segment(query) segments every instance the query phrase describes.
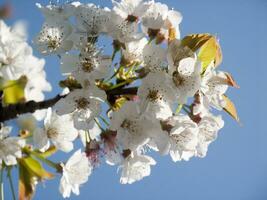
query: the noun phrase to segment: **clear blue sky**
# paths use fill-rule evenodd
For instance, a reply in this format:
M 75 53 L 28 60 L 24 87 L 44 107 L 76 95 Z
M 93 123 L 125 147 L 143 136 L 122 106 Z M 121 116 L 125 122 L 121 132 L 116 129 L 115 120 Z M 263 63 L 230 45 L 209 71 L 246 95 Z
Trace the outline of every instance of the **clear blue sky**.
M 231 90 L 227 93 L 235 103 L 238 109 L 242 124 L 242 127 L 225 114 L 225 127 L 219 134 L 219 138 L 210 147 L 207 157 L 203 159 L 196 158 L 188 162 L 173 163 L 169 157 L 157 158 L 158 163 L 152 170 L 152 175 L 142 181 L 132 185 L 120 185 L 116 168 L 104 165 L 95 170 L 88 183 L 81 188 L 81 195 L 77 197 L 73 195 L 71 199 L 93 199 L 104 200 L 108 199 L 147 200 L 175 199 L 190 200 L 267 200 L 267 145 L 266 114 L 267 82 L 266 48 L 267 42 L 267 0 L 160 0 L 183 13 L 184 19 L 181 26 L 181 35 L 209 32 L 218 36 L 224 53 L 224 59 L 221 69 L 225 71 L 231 72 L 241 87 L 239 90 Z M 13 0 L 15 10 L 14 17 L 9 23 L 21 18 L 29 22 L 30 39 L 37 34 L 43 21 L 42 15 L 35 6 L 35 0 Z M 57 180 L 44 183 L 39 185 L 35 199 L 39 200 L 46 199 L 61 199 L 58 189 L 59 178 Z M 54 96 L 59 90 L 56 86 L 59 79 L 58 59 L 48 57 L 46 66 L 49 81 L 55 86 L 53 92 L 46 97 Z M 103 5 L 111 5 L 109 0 L 87 1 Z M 42 0 L 41 4 L 49 1 Z M 6 199 L 11 199 L 9 194 Z

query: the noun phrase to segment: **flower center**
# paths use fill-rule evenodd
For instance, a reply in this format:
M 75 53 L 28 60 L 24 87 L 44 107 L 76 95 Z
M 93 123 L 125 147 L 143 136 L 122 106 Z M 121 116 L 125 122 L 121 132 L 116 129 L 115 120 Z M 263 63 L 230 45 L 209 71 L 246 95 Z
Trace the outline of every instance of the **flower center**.
M 49 128 L 47 131 L 47 137 L 51 139 L 52 138 L 53 138 L 57 137 L 58 133 L 56 129 L 54 128 Z
M 49 49 L 55 49 L 59 47 L 60 45 L 59 39 L 56 37 L 53 38 L 52 36 L 47 36 L 48 39 L 47 46 Z
M 176 70 L 173 74 L 173 78 L 172 76 L 173 81 L 176 86 L 177 87 L 181 86 L 185 81 L 185 80 Z
M 93 64 L 91 60 L 87 58 L 86 58 L 81 62 L 82 68 L 82 70 L 87 73 L 89 73 L 93 71 L 94 69 Z
M 147 99 L 151 101 L 152 102 L 156 102 L 157 100 L 161 100 L 162 98 L 162 97 L 159 92 L 159 90 L 149 90 L 147 97 Z
M 77 105 L 78 110 L 79 109 L 85 109 L 89 107 L 87 106 L 91 103 L 85 98 L 83 97 L 75 101 Z
M 131 120 L 126 119 L 122 122 L 121 127 L 127 130 L 131 133 L 136 133 L 137 131 L 137 124 L 136 122 Z
M 153 29 L 149 28 L 148 31 L 148 35 L 150 38 L 154 38 L 159 34 L 160 30 L 161 29 Z
M 125 19 L 129 22 L 134 22 L 138 21 L 138 17 L 137 17 L 133 15 L 128 15 L 127 19 Z

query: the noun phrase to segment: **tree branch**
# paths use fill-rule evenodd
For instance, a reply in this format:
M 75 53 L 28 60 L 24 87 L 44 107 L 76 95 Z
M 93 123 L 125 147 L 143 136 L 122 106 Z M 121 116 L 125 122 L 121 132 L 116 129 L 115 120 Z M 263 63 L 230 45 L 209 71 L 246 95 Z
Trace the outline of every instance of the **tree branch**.
M 130 88 L 118 88 L 111 90 L 106 91 L 106 93 L 108 96 L 113 95 L 136 95 L 138 90 L 138 88 L 136 87 L 132 87 Z
M 37 110 L 46 109 L 53 106 L 54 105 L 61 99 L 65 97 L 67 95 L 60 96 L 62 95 L 57 95 L 57 96 L 51 99 L 46 100 L 41 102 L 29 101 L 24 103 L 20 103 L 6 106 L 7 107 L 0 107 L 0 122 L 4 122 L 18 117 L 19 115 L 28 113 L 32 113 L 36 111 Z
M 17 118 L 20 115 L 28 113 L 33 113 L 37 110 L 47 109 L 47 108 L 51 107 L 56 104 L 59 100 L 65 97 L 66 97 L 66 95 L 60 96 L 62 95 L 57 95 L 56 97 L 40 102 L 30 101 L 23 103 L 14 104 L 3 107 L 0 106 L 0 123 L 3 122 L 13 119 Z M 131 88 L 117 88 L 113 90 L 107 91 L 106 92 L 109 97 L 119 95 L 136 95 L 137 93 L 138 88 L 137 87 L 133 87 Z

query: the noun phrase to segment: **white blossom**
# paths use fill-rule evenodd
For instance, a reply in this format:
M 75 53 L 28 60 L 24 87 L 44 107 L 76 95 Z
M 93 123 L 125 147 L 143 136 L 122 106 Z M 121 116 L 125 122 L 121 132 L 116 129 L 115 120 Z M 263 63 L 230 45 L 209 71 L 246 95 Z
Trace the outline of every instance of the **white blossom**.
M 166 59 L 167 51 L 159 45 L 156 45 L 152 43 L 151 44 L 147 44 L 143 50 L 144 63 L 144 67 L 149 71 L 158 71 L 163 69 L 166 68 L 167 64 L 166 63 Z
M 55 107 L 57 114 L 61 115 L 68 114 L 72 114 L 73 116 L 74 124 L 75 128 L 76 128 L 80 130 L 86 130 L 90 128 L 90 122 L 95 119 L 94 118 L 100 114 L 101 110 L 101 103 L 103 100 L 105 95 L 104 92 L 96 89 L 90 88 L 92 89 L 86 90 L 88 89 L 77 89 L 68 94 L 67 97 L 64 98 L 60 100 L 56 103 Z
M 139 40 L 144 37 L 144 34 L 138 32 L 138 24 L 136 23 L 130 23 L 126 20 L 120 16 L 114 13 L 112 13 L 111 16 L 111 20 L 107 27 L 109 35 L 115 40 L 122 42 L 120 43 L 125 43 L 134 41 Z
M 140 18 L 144 15 L 151 5 L 152 4 L 151 0 L 150 2 L 143 2 L 143 0 L 121 0 L 120 2 L 113 0 L 112 0 L 113 6 L 114 4 L 113 10 L 114 12 L 130 22 L 137 22 L 139 18 Z
M 140 147 L 141 147 L 149 141 L 148 132 L 149 130 L 150 132 L 152 127 L 153 129 L 153 123 L 151 123 L 147 120 L 141 117 L 140 115 L 141 113 L 139 109 L 137 104 L 133 102 L 128 102 L 117 112 L 115 112 L 111 119 L 111 125 L 110 129 L 114 131 L 117 131 L 117 135 L 119 143 L 123 146 L 123 149 L 128 149 L 135 150 Z
M 64 6 L 59 5 L 55 5 L 51 4 L 44 6 L 43 7 L 40 3 L 36 3 L 36 5 L 40 10 L 43 14 L 46 19 L 47 20 L 51 20 L 55 19 L 57 20 L 66 21 L 73 13 L 69 11 L 73 10 L 72 7 L 76 7 L 77 5 L 72 3 L 70 4 L 62 5 Z
M 0 40 L 3 42 L 0 42 L 0 79 L 2 79 L 3 85 L 8 84 L 8 81 L 12 81 L 20 79 L 21 81 L 25 82 L 25 89 L 24 87 L 25 99 L 27 101 L 32 100 L 37 101 L 41 101 L 45 99 L 44 92 L 51 91 L 51 85 L 47 82 L 46 78 L 46 74 L 44 70 L 45 61 L 36 57 L 32 54 L 32 48 L 27 44 L 26 40 L 25 23 L 19 23 L 15 24 L 12 28 L 5 26 L 4 22 L 0 21 L 1 26 L 4 30 L 0 34 L 7 34 L 5 35 L 0 35 Z M 34 116 L 39 120 L 43 119 L 44 116 L 43 111 L 35 111 Z
M 62 21 L 55 19 L 49 19 L 44 23 L 40 32 L 37 36 L 34 41 L 36 46 L 41 53 L 45 55 L 50 54 L 61 54 L 71 49 L 73 45 L 73 43 L 69 38 L 69 37 L 72 32 L 72 28 L 69 22 Z
M 179 115 L 170 118 L 168 123 L 169 123 L 173 126 L 169 132 L 168 132 L 170 140 L 170 157 L 171 155 L 173 161 L 176 162 L 182 160 L 188 160 L 193 156 L 195 155 L 196 149 L 198 142 L 198 134 L 199 132 L 197 124 L 192 121 L 188 116 L 184 115 Z
M 82 82 L 86 80 L 93 80 L 102 79 L 106 77 L 109 71 L 109 68 L 111 64 L 111 57 L 102 55 L 100 51 L 95 48 L 92 44 L 88 44 L 87 50 L 79 55 L 75 55 L 69 54 L 63 55 L 61 61 L 61 70 L 64 75 L 68 75 L 72 74 L 79 82 Z
M 59 189 L 61 193 L 64 198 L 70 197 L 72 191 L 75 195 L 79 195 L 79 186 L 87 182 L 90 175 L 91 175 L 93 167 L 92 167 L 85 154 L 80 151 L 82 150 L 78 150 L 70 157 L 66 164 L 61 164 L 63 171 L 62 177 L 60 181 L 60 185 Z
M 140 99 L 140 107 L 143 113 L 152 118 L 165 119 L 171 116 L 172 114 L 172 102 L 174 102 L 175 96 L 172 92 L 171 88 L 168 84 L 168 77 L 166 73 L 164 72 L 156 72 L 154 73 L 150 73 L 143 79 L 142 84 L 139 88 L 138 91 L 138 95 Z
M 37 148 L 43 151 L 47 150 L 48 149 L 50 145 L 50 141 L 60 150 L 67 152 L 71 151 L 73 148 L 73 141 L 77 138 L 78 134 L 78 129 L 77 131 L 74 127 L 73 120 L 71 115 L 64 115 L 58 116 L 55 112 L 50 109 L 48 109 L 46 119 L 45 117 L 44 124 L 44 129 L 38 129 L 34 132 L 33 137 L 34 142 Z
M 172 85 L 175 94 L 177 95 L 178 101 L 181 104 L 186 103 L 188 97 L 193 97 L 200 88 L 201 82 L 201 62 L 200 62 L 196 60 L 198 59 L 189 57 L 181 60 L 180 60 L 179 64 L 175 63 L 174 64 L 170 63 L 170 67 L 169 70 L 171 78 L 170 84 Z
M 198 125 L 199 127 L 198 142 L 196 155 L 200 157 L 205 157 L 208 149 L 209 144 L 214 141 L 217 137 L 217 134 L 220 129 L 223 128 L 224 124 L 224 122 L 221 117 L 222 116 L 214 116 L 210 113 L 208 114 L 202 118 Z
M 22 156 L 21 148 L 25 146 L 25 142 L 24 140 L 19 138 L 20 137 L 13 137 L 9 136 L 10 132 L 11 132 L 12 128 L 7 126 L 3 126 L 1 123 L 0 132 L 0 164 L 2 165 L 3 163 L 8 166 L 17 164 L 17 158 L 21 158 Z
M 75 14 L 77 23 L 76 32 L 77 33 L 84 39 L 85 37 L 85 39 L 89 37 L 97 37 L 99 34 L 108 32 L 107 31 L 107 26 L 111 19 L 110 16 L 110 10 L 107 8 L 101 8 L 93 4 L 88 4 L 84 5 L 80 5 L 76 10 Z
M 148 34 L 150 38 L 157 38 L 160 40 L 168 39 L 169 37 L 170 31 L 174 32 L 175 38 L 179 39 L 180 37 L 179 24 L 181 23 L 182 19 L 182 15 L 178 12 L 173 10 L 169 10 L 167 5 L 158 2 L 152 4 L 145 14 L 142 19 L 142 28 L 144 32 Z
M 156 161 L 152 158 L 148 156 L 139 154 L 135 152 L 131 152 L 124 160 L 119 168 L 122 170 L 121 175 L 120 182 L 123 184 L 131 184 L 144 178 L 145 177 L 150 175 L 151 171 L 151 165 L 155 165 L 156 163 Z
M 206 70 L 203 76 L 201 84 L 201 91 L 210 105 L 211 106 L 221 111 L 223 107 L 225 107 L 226 102 L 224 100 L 223 96 L 226 92 L 228 88 L 227 79 L 227 77 L 225 73 L 220 71 L 218 72 L 217 73 L 213 65 L 211 64 Z
M 122 51 L 123 59 L 124 59 L 126 63 L 142 63 L 143 61 L 143 50 L 145 46 L 148 42 L 146 38 L 144 37 L 139 40 L 133 41 L 125 44 L 125 49 L 122 49 Z

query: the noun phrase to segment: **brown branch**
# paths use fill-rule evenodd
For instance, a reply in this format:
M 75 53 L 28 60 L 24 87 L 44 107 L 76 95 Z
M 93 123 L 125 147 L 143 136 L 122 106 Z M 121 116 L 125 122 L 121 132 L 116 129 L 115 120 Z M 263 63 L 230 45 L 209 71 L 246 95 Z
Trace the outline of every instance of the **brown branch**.
M 51 99 L 46 100 L 41 102 L 29 101 L 28 102 L 15 104 L 9 105 L 5 107 L 0 107 L 0 122 L 4 122 L 18 117 L 19 115 L 28 113 L 32 113 L 36 111 L 37 110 L 46 109 L 53 106 L 54 105 L 61 99 L 65 97 L 67 95 L 61 96 L 62 95 L 57 95 L 57 96 Z
M 113 95 L 113 96 L 118 95 L 136 95 L 137 93 L 138 88 L 136 87 L 132 87 L 130 88 L 118 88 L 111 90 L 106 91 L 106 93 L 108 96 Z
M 56 104 L 59 100 L 65 97 L 67 95 L 62 96 L 60 95 L 55 96 L 57 97 L 40 102 L 30 101 L 23 103 L 14 104 L 3 107 L 0 106 L 0 123 L 3 122 L 13 119 L 17 118 L 20 115 L 28 113 L 33 113 L 37 110 L 47 109 L 47 108 L 51 107 Z M 117 88 L 113 90 L 107 91 L 106 92 L 109 98 L 110 97 L 120 95 L 136 95 L 137 93 L 137 87 L 133 87 L 131 88 Z

